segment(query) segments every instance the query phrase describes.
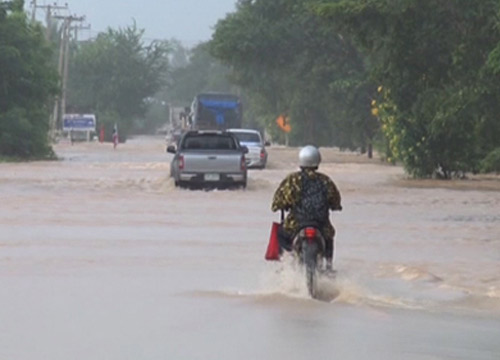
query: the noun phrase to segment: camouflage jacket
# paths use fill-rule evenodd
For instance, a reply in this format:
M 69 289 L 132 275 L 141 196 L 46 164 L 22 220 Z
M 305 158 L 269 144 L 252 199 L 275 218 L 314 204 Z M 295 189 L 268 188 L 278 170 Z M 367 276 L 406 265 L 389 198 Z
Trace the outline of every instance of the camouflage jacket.
M 310 169 L 305 169 L 288 175 L 281 183 L 274 194 L 272 205 L 272 211 L 285 210 L 290 210 L 284 222 L 284 228 L 288 233 L 295 234 L 299 229 L 299 215 L 296 210 L 298 206 L 302 204 L 302 200 L 303 192 L 302 188 L 305 181 L 313 180 L 313 182 L 323 184 L 324 193 L 320 194 L 321 198 L 312 199 L 312 201 L 322 202 L 328 206 L 322 220 L 323 224 L 321 230 L 324 236 L 331 238 L 335 235 L 335 230 L 329 219 L 328 210 L 341 210 L 341 198 L 340 193 L 332 180 L 327 176 Z M 307 176 L 307 179 L 303 179 L 303 176 Z

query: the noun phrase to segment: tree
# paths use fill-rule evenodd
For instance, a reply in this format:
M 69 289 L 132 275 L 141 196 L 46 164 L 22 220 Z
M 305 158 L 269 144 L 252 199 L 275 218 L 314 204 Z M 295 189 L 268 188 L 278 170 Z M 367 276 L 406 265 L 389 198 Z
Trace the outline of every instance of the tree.
M 0 3 L 0 155 L 21 158 L 43 158 L 54 155 L 48 140 L 49 120 L 49 99 L 57 93 L 57 74 L 51 63 L 51 51 L 42 34 L 42 30 L 39 26 L 29 23 L 23 9 L 23 1 L 18 0 L 8 3 Z
M 500 127 L 498 121 L 500 80 L 495 53 L 500 37 L 500 31 L 497 15 L 500 9 L 500 3 L 496 0 L 447 0 L 443 1 L 423 0 L 345 0 L 328 2 L 319 8 L 319 14 L 336 24 L 339 31 L 352 37 L 368 58 L 372 78 L 382 87 L 374 109 L 379 115 L 390 153 L 403 162 L 408 173 L 420 177 L 437 176 L 448 178 L 469 171 L 477 171 L 479 160 L 500 144 Z
M 179 52 L 186 54 L 186 63 L 173 69 L 170 74 L 170 80 L 165 92 L 165 100 L 175 106 L 186 106 L 191 103 L 196 94 L 209 91 L 222 92 L 227 92 L 231 93 L 235 91 L 235 86 L 229 81 L 229 68 L 222 64 L 210 54 L 207 43 L 202 43 L 189 51 L 184 49 Z
M 98 35 L 96 39 L 81 46 L 74 56 L 74 65 L 69 83 L 69 107 L 80 112 L 96 112 L 100 121 L 106 125 L 109 134 L 114 122 L 118 123 L 121 138 L 126 137 L 132 127 L 134 120 L 143 118 L 151 101 L 150 100 L 166 83 L 169 65 L 168 56 L 170 51 L 169 44 L 163 41 L 156 41 L 146 44 L 143 40 L 144 30 L 138 30 L 135 24 L 124 29 L 115 30 L 109 29 L 105 32 Z
M 277 135 L 274 121 L 278 115 L 285 114 L 290 118 L 292 129 L 290 140 L 292 144 L 314 143 L 320 145 L 335 145 L 351 148 L 362 147 L 371 141 L 378 126 L 376 118 L 371 115 L 369 106 L 356 107 L 360 99 L 366 99 L 369 104 L 369 93 L 373 88 L 366 76 L 364 60 L 352 45 L 348 37 L 339 36 L 339 33 L 313 11 L 313 6 L 320 0 L 256 0 L 238 2 L 236 12 L 227 16 L 217 24 L 210 46 L 213 55 L 231 67 L 233 80 L 243 88 L 249 97 L 252 110 L 268 129 Z

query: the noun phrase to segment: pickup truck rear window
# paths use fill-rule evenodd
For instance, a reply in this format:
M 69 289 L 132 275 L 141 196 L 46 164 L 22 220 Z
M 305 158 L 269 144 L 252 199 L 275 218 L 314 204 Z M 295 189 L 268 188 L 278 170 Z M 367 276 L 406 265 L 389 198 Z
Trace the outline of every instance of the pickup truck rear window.
M 238 132 L 234 132 L 235 136 L 237 137 L 240 142 L 245 142 L 260 143 L 261 141 L 261 139 L 259 135 L 255 133 Z
M 209 150 L 236 150 L 237 146 L 234 139 L 230 136 L 218 135 L 201 135 L 197 136 L 190 136 L 184 139 L 184 141 L 182 145 L 182 149 L 188 150 L 192 149 Z

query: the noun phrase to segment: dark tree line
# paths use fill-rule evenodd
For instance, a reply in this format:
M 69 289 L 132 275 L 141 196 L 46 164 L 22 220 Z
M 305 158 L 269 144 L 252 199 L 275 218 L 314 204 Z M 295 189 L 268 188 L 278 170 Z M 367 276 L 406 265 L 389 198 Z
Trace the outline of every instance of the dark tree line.
M 499 18 L 500 4 L 499 0 L 409 0 L 405 1 L 387 0 L 345 0 L 341 1 L 330 1 L 319 7 L 319 15 L 327 19 L 339 31 L 352 37 L 369 64 L 371 78 L 382 87 L 374 105 L 382 125 L 381 129 L 387 144 L 388 155 L 402 161 L 407 171 L 414 176 L 425 177 L 435 175 L 446 178 L 470 172 L 500 170 L 500 123 L 499 119 L 500 93 L 499 71 L 500 27 Z
M 134 25 L 118 30 L 110 29 L 89 42 L 72 44 L 67 110 L 96 113 L 101 123 L 111 126 L 116 122 L 123 133 L 152 131 L 168 120 L 168 106 L 186 106 L 198 92 L 219 91 L 237 93 L 244 99 L 245 125 L 265 128 L 279 141 L 284 136 L 274 122 L 279 115 L 286 115 L 291 123 L 290 144 L 297 145 L 311 143 L 365 151 L 374 144 L 386 160 L 401 162 L 409 174 L 420 177 L 438 176 L 448 178 L 471 172 L 500 171 L 500 0 L 239 0 L 235 12 L 229 14 L 216 25 L 212 40 L 188 50 L 175 40 L 148 42 L 143 39 L 144 32 Z M 19 157 L 45 157 L 51 154 L 48 132 L 50 109 L 61 85 L 56 72 L 55 50 L 60 46 L 45 42 L 41 25 L 29 23 L 23 9 L 23 0 L 0 2 L 0 155 Z
M 437 175 L 446 178 L 470 172 L 500 170 L 499 76 L 500 72 L 500 1 L 496 0 L 271 0 L 239 0 L 236 12 L 218 22 L 210 45 L 213 55 L 231 68 L 233 78 L 249 95 L 255 114 L 272 130 L 275 116 L 284 112 L 290 116 L 292 125 L 292 143 L 303 144 L 308 142 L 352 148 L 363 148 L 373 142 L 378 142 L 379 150 L 390 161 L 401 161 L 410 175 L 422 177 Z
M 150 107 L 155 103 L 154 96 L 166 85 L 169 62 L 170 44 L 165 41 L 154 41 L 147 44 L 144 39 L 144 30 L 138 29 L 135 24 L 122 29 L 109 29 L 105 32 L 101 33 L 93 40 L 80 44 L 75 44 L 72 60 L 71 75 L 69 85 L 69 95 L 68 106 L 71 111 L 82 112 L 91 112 L 97 114 L 99 121 L 99 125 L 105 126 L 107 136 L 111 137 L 111 130 L 116 122 L 122 140 L 130 133 L 134 131 L 134 126 L 140 128 Z
M 38 25 L 29 22 L 23 10 L 24 2 L 20 0 L 0 3 L 0 157 L 26 158 L 44 158 L 53 156 L 48 137 L 50 106 L 49 100 L 58 92 L 56 70 L 52 63 L 52 53 L 49 45 L 43 37 L 43 29 Z
M 259 0 L 255 1 L 239 1 L 236 12 L 227 16 L 217 24 L 210 46 L 212 54 L 232 69 L 232 79 L 247 92 L 253 113 L 276 137 L 279 133 L 274 121 L 281 113 L 290 119 L 292 130 L 290 136 L 291 144 L 315 143 L 319 145 L 337 145 L 344 148 L 364 148 L 373 142 L 377 126 L 377 120 L 370 112 L 370 93 L 374 86 L 368 79 L 364 59 L 348 38 L 340 35 L 329 23 L 319 18 L 312 8 L 318 1 L 308 0 L 280 0 L 270 1 Z

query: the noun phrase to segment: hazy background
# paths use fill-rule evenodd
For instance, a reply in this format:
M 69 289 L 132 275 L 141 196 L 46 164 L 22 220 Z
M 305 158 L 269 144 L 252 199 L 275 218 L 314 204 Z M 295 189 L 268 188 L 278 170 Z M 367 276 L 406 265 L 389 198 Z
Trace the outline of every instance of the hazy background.
M 168 39 L 175 38 L 179 40 L 186 46 L 191 46 L 210 39 L 214 26 L 218 20 L 224 18 L 227 13 L 235 10 L 235 0 L 164 0 L 160 1 L 152 0 L 130 0 L 126 1 L 116 0 L 69 0 L 67 3 L 71 13 L 80 16 L 86 16 L 87 23 L 91 24 L 90 35 L 94 36 L 108 27 L 116 28 L 131 25 L 134 18 L 138 27 L 146 30 L 146 38 L 153 39 Z M 43 20 L 45 16 L 45 10 L 37 9 L 37 19 Z M 37 0 L 38 5 L 53 4 L 54 1 Z M 31 1 L 26 1 L 26 7 L 32 10 Z M 82 37 L 89 36 L 89 31 L 82 31 Z M 58 5 L 64 5 L 65 1 L 60 1 Z

